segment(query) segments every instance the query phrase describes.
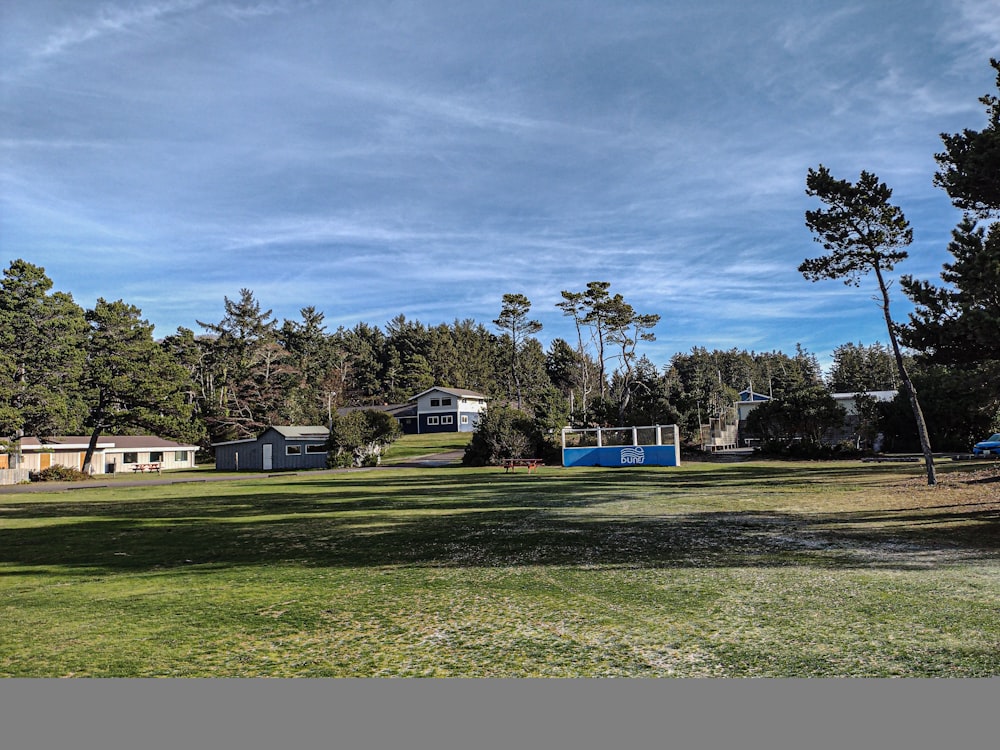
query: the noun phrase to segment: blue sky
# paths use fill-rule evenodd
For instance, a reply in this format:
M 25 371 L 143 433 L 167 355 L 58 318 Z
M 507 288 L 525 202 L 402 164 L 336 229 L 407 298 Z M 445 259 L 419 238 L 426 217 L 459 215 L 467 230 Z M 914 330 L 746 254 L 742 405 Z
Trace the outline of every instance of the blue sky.
M 556 307 L 561 291 L 605 279 L 641 312 L 661 314 L 656 341 L 643 349 L 657 365 L 694 346 L 792 352 L 798 342 L 825 362 L 837 344 L 887 340 L 872 287 L 808 282 L 795 270 L 803 259 L 822 252 L 804 226 L 806 171 L 821 163 L 852 181 L 865 168 L 887 181 L 914 228 L 915 242 L 899 272 L 936 279 L 958 214 L 932 180 L 941 133 L 986 125 L 981 95 L 996 91 L 989 56 L 1000 56 L 1000 0 L 702 0 L 698 2 L 565 1 L 355 2 L 164 0 L 124 2 L 6 0 L 0 8 L 0 262 L 20 258 L 45 267 L 57 287 L 88 307 L 99 297 L 137 304 L 160 336 L 222 317 L 224 296 L 235 300 L 245 286 L 281 321 L 310 304 L 325 313 L 329 330 L 363 321 L 381 326 L 400 313 L 430 325 L 470 317 L 489 325 L 507 291 L 528 295 L 547 341 L 573 334 Z M 907 305 L 896 289 L 895 313 L 904 318 Z

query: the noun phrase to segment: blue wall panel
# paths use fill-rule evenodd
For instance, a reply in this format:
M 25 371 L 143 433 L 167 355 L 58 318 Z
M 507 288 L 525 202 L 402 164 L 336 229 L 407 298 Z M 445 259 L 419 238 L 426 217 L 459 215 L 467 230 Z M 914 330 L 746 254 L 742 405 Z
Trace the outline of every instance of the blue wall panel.
M 656 466 L 678 466 L 677 453 L 674 446 L 616 446 L 612 447 L 563 448 L 563 465 L 567 467 L 576 466 L 599 466 L 614 467 L 643 465 Z

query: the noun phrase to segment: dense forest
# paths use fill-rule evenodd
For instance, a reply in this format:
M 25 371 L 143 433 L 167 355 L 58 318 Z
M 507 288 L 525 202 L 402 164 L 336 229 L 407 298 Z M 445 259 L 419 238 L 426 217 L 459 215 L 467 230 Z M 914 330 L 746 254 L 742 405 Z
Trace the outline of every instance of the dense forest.
M 363 323 L 327 331 L 322 311 L 303 307 L 300 319 L 277 321 L 248 288 L 223 301 L 224 315 L 216 322 L 197 321 L 199 332 L 184 327 L 157 341 L 139 309 L 123 301 L 98 300 L 93 310 L 79 307 L 68 292 L 55 291 L 43 268 L 18 259 L 5 269 L 0 289 L 0 373 L 0 432 L 3 436 L 151 432 L 202 444 L 254 436 L 269 424 L 327 424 L 339 407 L 400 403 L 433 385 L 472 389 L 524 413 L 546 430 L 568 425 L 680 424 L 685 438 L 693 443 L 708 418 L 728 418 L 740 390 L 752 389 L 779 402 L 807 392 L 814 401 L 833 391 L 876 391 L 899 387 L 891 354 L 884 346 L 847 343 L 835 349 L 832 368 L 825 379 L 815 356 L 798 346 L 794 353 L 695 348 L 658 366 L 640 352 L 641 343 L 652 338 L 656 315 L 639 314 L 604 282 L 592 282 L 583 292 L 563 292 L 562 312 L 573 318 L 579 336 L 572 342 L 557 337 L 545 349 L 535 335 L 540 327 L 530 319 L 530 302 L 521 295 L 503 295 L 497 319 L 486 324 L 469 319 L 429 325 L 399 315 L 381 326 Z M 969 438 L 988 428 L 973 398 L 966 399 L 947 385 L 957 374 L 948 366 L 914 360 L 916 377 L 927 394 L 929 418 L 937 440 L 966 447 Z M 903 406 L 884 413 L 885 431 L 905 437 L 909 429 Z
M 574 340 L 554 339 L 545 349 L 536 336 L 542 326 L 530 317 L 531 301 L 517 293 L 498 299 L 498 317 L 487 324 L 469 319 L 428 325 L 399 315 L 381 326 L 363 322 L 329 331 L 316 307 L 301 308 L 299 320 L 276 320 L 248 288 L 223 301 L 224 313 L 219 321 L 199 321 L 157 341 L 139 309 L 123 300 L 98 300 L 93 309 L 82 309 L 68 292 L 56 290 L 44 268 L 19 258 L 11 262 L 0 283 L 0 437 L 150 432 L 202 444 L 254 436 L 270 424 L 327 424 L 339 407 L 399 403 L 433 385 L 473 389 L 529 418 L 540 435 L 564 425 L 680 424 L 684 438 L 693 442 L 708 418 L 725 418 L 741 390 L 749 388 L 773 398 L 772 424 L 757 424 L 762 431 L 794 431 L 829 410 L 829 392 L 898 389 L 902 372 L 915 401 L 918 392 L 931 442 L 937 450 L 964 450 L 1000 425 L 1000 98 L 986 94 L 987 127 L 944 136 L 935 181 L 964 214 L 953 235 L 939 284 L 903 275 L 900 287 L 915 307 L 906 324 L 890 319 L 886 293 L 884 308 L 892 347 L 846 343 L 836 349 L 832 368 L 824 379 L 815 356 L 797 346 L 795 353 L 693 349 L 658 365 L 641 353 L 642 343 L 653 340 L 660 315 L 636 311 L 607 281 L 593 281 L 583 290 L 563 290 L 558 308 L 574 322 Z M 807 279 L 840 278 L 855 284 L 861 267 L 872 267 L 884 292 L 879 261 L 902 262 L 910 230 L 899 208 L 887 204 L 891 191 L 866 172 L 856 185 L 834 179 L 822 168 L 810 174 L 809 194 L 821 196 L 832 210 L 807 213 L 807 222 L 831 254 L 802 264 Z M 917 429 L 904 397 L 869 414 L 870 428 L 882 432 L 895 448 L 914 448 Z M 899 240 L 886 244 L 884 231 L 866 246 L 841 227 L 875 226 L 874 209 L 890 209 Z M 1000 62 L 991 60 L 1000 90 Z M 860 190 L 870 177 L 871 192 Z

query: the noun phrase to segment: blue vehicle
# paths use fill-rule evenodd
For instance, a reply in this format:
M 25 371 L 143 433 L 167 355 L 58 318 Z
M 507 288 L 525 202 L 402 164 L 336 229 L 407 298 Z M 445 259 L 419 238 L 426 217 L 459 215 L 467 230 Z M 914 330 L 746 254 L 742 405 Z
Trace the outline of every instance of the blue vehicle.
M 997 433 L 985 440 L 975 444 L 973 448 L 973 453 L 978 456 L 991 454 L 995 456 L 1000 456 L 1000 433 Z

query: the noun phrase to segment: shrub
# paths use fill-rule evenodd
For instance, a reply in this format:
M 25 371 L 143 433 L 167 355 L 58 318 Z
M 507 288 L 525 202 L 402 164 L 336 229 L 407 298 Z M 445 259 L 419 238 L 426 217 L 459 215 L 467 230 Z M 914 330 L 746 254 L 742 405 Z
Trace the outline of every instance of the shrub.
M 533 420 L 522 412 L 508 407 L 494 406 L 489 408 L 481 414 L 475 431 L 463 457 L 463 464 L 474 466 L 496 465 L 509 458 L 534 457 L 541 441 Z
M 355 411 L 336 417 L 333 421 L 328 445 L 327 464 L 328 468 L 343 468 L 380 465 L 383 449 L 403 435 L 399 422 L 391 415 L 381 411 L 368 409 Z
M 29 472 L 29 477 L 31 482 L 63 481 L 85 481 L 90 479 L 89 475 L 77 469 L 59 465 L 54 465 L 38 472 Z
M 834 445 L 829 445 L 814 441 L 806 440 L 768 439 L 764 441 L 758 450 L 764 455 L 801 460 L 817 460 L 859 458 L 865 453 L 858 449 L 852 441 L 843 441 Z

